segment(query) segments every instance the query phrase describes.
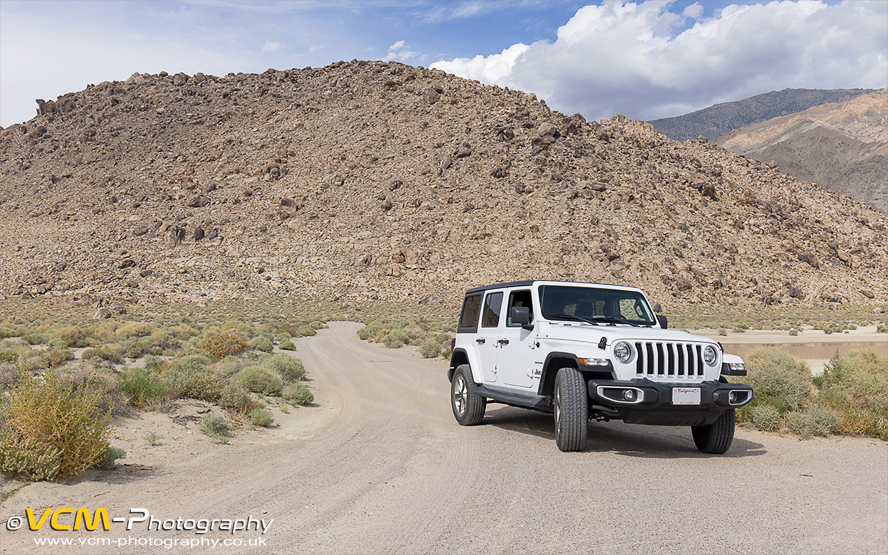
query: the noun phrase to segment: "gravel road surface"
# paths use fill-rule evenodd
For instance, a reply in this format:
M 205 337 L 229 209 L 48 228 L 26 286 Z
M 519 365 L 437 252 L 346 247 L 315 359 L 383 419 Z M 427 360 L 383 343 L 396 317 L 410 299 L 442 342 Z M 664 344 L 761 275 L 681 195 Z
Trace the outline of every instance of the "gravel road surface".
M 317 401 L 316 407 L 292 409 L 277 429 L 243 433 L 227 445 L 214 445 L 198 434 L 187 435 L 191 442 L 167 441 L 179 451 L 144 450 L 154 463 L 112 472 L 96 472 L 69 484 L 30 484 L 0 504 L 0 553 L 88 553 L 425 554 L 526 553 L 530 554 L 709 553 L 885 553 L 888 548 L 888 443 L 869 439 L 834 438 L 803 441 L 739 427 L 731 451 L 719 457 L 700 454 L 694 446 L 689 428 L 628 426 L 619 422 L 591 423 L 587 448 L 583 453 L 561 453 L 555 446 L 551 416 L 492 404 L 479 427 L 459 427 L 450 412 L 445 362 L 423 360 L 414 349 L 391 350 L 356 339 L 357 323 L 334 323 L 314 337 L 297 340 L 297 354 L 305 363 Z M 143 521 L 127 532 L 123 523 L 112 523 L 111 532 L 8 531 L 9 517 L 24 516 L 27 507 L 106 507 L 111 517 L 131 517 L 130 508 L 146 508 L 156 519 L 274 519 L 266 532 L 147 531 Z M 114 545 L 37 546 L 33 540 L 62 537 L 91 541 L 110 539 Z M 198 547 L 143 545 L 147 542 L 203 540 Z M 209 547 L 210 540 L 240 539 L 244 545 Z

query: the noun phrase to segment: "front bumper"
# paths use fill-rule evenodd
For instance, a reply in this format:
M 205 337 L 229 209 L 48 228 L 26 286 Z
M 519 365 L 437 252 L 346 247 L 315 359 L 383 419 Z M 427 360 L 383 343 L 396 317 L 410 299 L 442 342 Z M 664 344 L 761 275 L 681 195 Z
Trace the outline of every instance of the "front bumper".
M 752 399 L 753 391 L 750 385 L 718 382 L 708 382 L 685 384 L 655 382 L 645 379 L 621 381 L 589 380 L 588 388 L 592 414 L 598 417 L 620 419 L 630 423 L 672 425 L 701 425 L 710 424 L 726 411 L 747 405 Z M 692 404 L 673 403 L 674 389 L 692 390 L 685 391 L 684 402 Z

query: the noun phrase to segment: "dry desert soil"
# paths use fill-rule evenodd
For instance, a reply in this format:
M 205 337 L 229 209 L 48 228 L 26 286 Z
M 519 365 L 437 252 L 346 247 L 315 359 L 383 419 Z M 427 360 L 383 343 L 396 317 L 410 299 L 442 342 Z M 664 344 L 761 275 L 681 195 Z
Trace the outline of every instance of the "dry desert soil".
M 128 451 L 121 467 L 112 471 L 94 471 L 69 483 L 32 483 L 0 503 L 0 554 L 255 553 L 259 554 L 470 553 L 805 553 L 884 553 L 888 536 L 888 443 L 872 439 L 836 437 L 806 441 L 739 427 L 731 449 L 724 456 L 707 456 L 696 451 L 688 428 L 630 426 L 619 422 L 591 423 L 588 448 L 582 453 L 561 453 L 555 446 L 551 415 L 493 405 L 478 427 L 458 427 L 449 408 L 445 360 L 423 360 L 414 349 L 389 350 L 357 339 L 358 323 L 334 323 L 314 337 L 297 340 L 297 354 L 307 366 L 317 404 L 283 412 L 271 406 L 278 427 L 236 430 L 227 446 L 214 443 L 196 429 L 201 413 L 218 408 L 182 401 L 169 413 L 142 412 L 121 421 L 112 443 Z M 211 532 L 147 530 L 145 523 L 110 523 L 110 531 L 51 531 L 46 523 L 38 532 L 8 530 L 8 524 L 31 508 L 39 514 L 47 507 L 106 508 L 111 518 L 140 517 L 129 509 L 144 508 L 159 521 L 214 519 L 265 519 L 267 531 Z M 73 546 L 37 546 L 35 540 L 72 538 Z M 0 490 L 7 492 L 23 484 L 3 477 Z M 202 541 L 203 545 L 163 547 L 162 542 Z M 152 447 L 143 437 L 150 431 L 162 436 Z M 215 540 L 243 545 L 208 545 Z

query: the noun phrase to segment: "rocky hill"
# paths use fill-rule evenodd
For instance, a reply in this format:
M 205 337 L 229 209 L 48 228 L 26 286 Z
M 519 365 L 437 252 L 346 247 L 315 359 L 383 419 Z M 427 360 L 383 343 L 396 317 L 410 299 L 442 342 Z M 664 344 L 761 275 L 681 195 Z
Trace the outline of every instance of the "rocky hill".
M 651 125 L 617 116 L 598 123 L 552 111 L 532 94 L 483 85 L 437 71 L 391 63 L 352 61 L 323 67 L 224 76 L 135 74 L 125 82 L 105 82 L 48 102 L 38 101 L 38 117 L 0 131 L 0 295 L 84 295 L 143 302 L 183 299 L 264 297 L 457 303 L 466 287 L 524 278 L 570 279 L 639 285 L 657 302 L 673 304 L 702 302 L 753 305 L 781 303 L 882 302 L 888 297 L 888 217 L 863 204 L 784 175 L 774 167 L 726 151 L 703 140 L 676 142 L 656 132 Z
M 694 139 L 702 136 L 714 141 L 736 129 L 775 118 L 802 111 L 812 107 L 827 103 L 845 102 L 864 94 L 873 93 L 873 89 L 840 89 L 832 90 L 810 89 L 786 89 L 757 95 L 738 101 L 719 104 L 681 116 L 650 121 L 656 130 L 673 139 L 680 140 Z
M 848 195 L 866 203 L 883 212 L 888 213 L 888 88 L 844 102 L 820 105 L 801 112 L 738 129 L 719 140 L 718 144 L 731 151 L 764 161 L 775 161 L 781 170 L 798 178 L 813 182 L 827 189 Z

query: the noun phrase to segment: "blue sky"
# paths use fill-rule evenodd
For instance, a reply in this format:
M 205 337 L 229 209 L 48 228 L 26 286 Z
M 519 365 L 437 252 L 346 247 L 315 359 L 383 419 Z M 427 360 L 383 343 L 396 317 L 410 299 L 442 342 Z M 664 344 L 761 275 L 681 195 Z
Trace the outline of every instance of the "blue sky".
M 99 2 L 32 0 L 28 1 L 0 0 L 0 126 L 26 121 L 35 115 L 35 98 L 49 99 L 107 80 L 124 80 L 135 72 L 175 72 L 216 74 L 322 66 L 339 60 L 382 59 L 444 69 L 458 75 L 536 93 L 552 107 L 567 113 L 581 112 L 589 119 L 607 118 L 616 112 L 642 120 L 678 115 L 714 104 L 783 88 L 882 88 L 888 86 L 888 0 L 735 2 L 649 1 L 624 2 L 530 1 L 314 1 L 254 2 L 217 1 Z

